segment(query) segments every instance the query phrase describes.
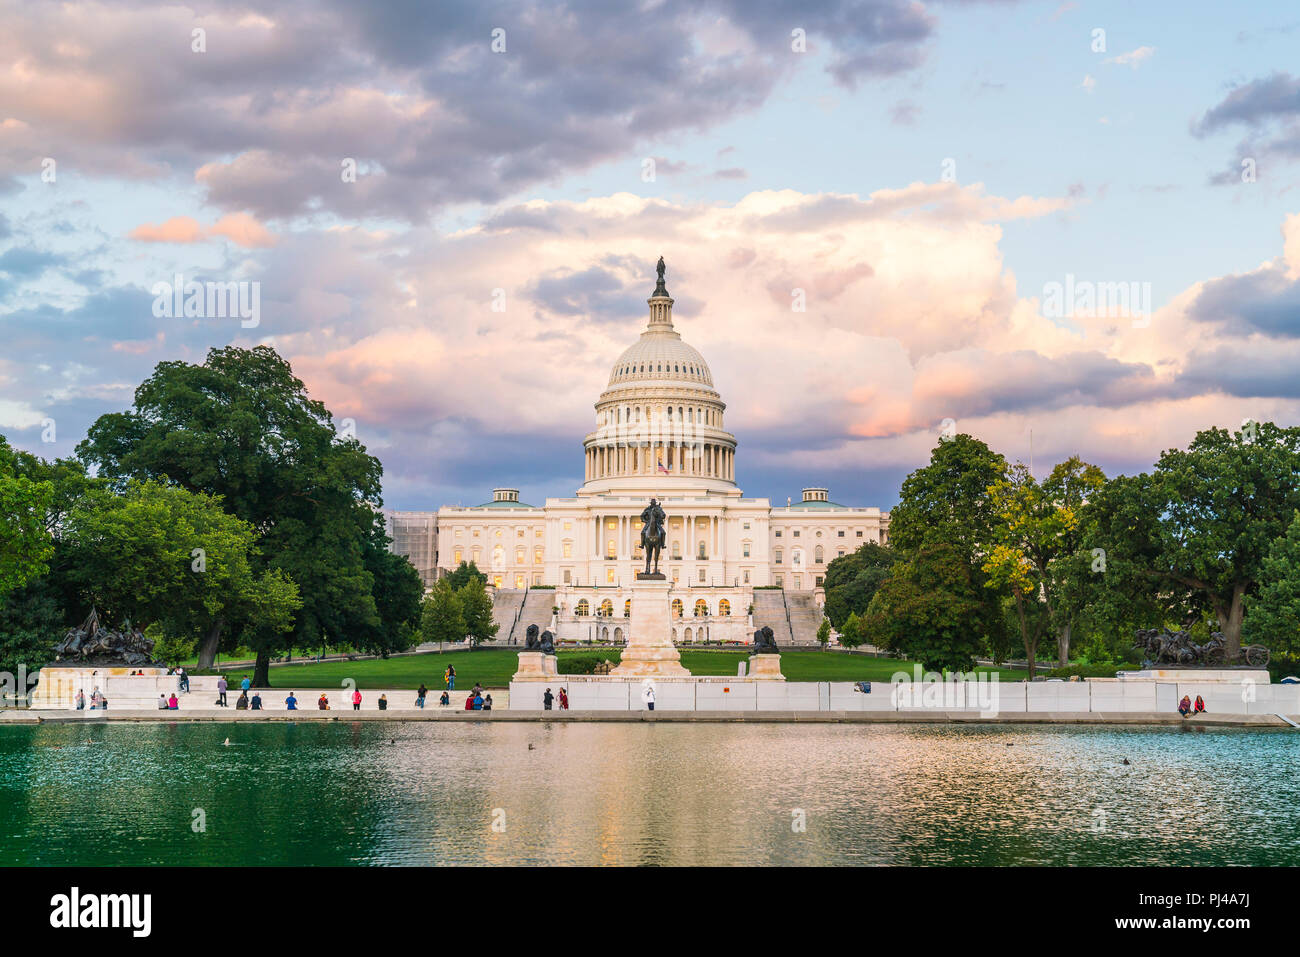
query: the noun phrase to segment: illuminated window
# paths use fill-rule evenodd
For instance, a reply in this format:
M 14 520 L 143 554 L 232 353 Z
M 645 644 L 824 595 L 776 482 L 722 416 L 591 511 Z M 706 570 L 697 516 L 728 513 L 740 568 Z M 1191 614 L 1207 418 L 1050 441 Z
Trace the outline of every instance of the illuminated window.
M 544 551 L 541 546 L 537 546 L 534 551 L 534 564 L 542 564 Z
M 572 542 L 565 541 L 562 546 L 562 551 L 563 557 L 568 558 L 572 557 Z
M 707 601 L 703 599 L 700 599 L 696 601 L 694 608 L 694 616 L 699 617 L 708 616 L 709 612 Z
M 599 613 L 601 617 L 612 617 L 613 613 L 613 602 L 609 599 L 604 599 L 601 604 Z
M 681 618 L 683 615 L 683 602 L 679 599 L 673 599 L 672 604 L 672 614 L 674 618 Z
M 610 566 L 606 571 L 607 584 L 616 584 L 616 569 Z
M 718 612 L 719 616 L 730 616 L 731 608 L 729 600 L 725 599 L 720 599 L 718 607 Z
M 454 560 L 456 565 L 459 565 L 463 560 L 463 553 L 461 549 L 456 549 L 454 555 Z
M 624 606 L 623 617 L 630 618 L 631 606 L 631 599 L 626 599 Z
M 585 599 L 580 599 L 575 607 L 575 615 L 579 617 L 589 616 L 590 610 L 589 602 Z

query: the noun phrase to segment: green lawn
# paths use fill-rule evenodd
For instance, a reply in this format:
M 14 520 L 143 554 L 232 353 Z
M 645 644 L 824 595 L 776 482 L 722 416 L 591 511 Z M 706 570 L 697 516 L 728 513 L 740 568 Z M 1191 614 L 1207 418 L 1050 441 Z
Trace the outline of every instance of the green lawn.
M 430 688 L 443 688 L 443 673 L 449 664 L 457 669 L 457 689 L 471 688 L 478 681 L 486 687 L 505 687 L 518 667 L 517 648 L 453 652 L 375 660 L 311 663 L 274 666 L 269 670 L 272 687 L 288 689 L 295 687 L 327 688 L 340 686 L 345 679 L 353 679 L 360 689 L 416 688 L 422 681 Z M 816 651 L 783 652 L 782 671 L 791 681 L 888 681 L 896 671 L 911 672 L 912 663 L 899 660 Z M 695 675 L 736 675 L 738 662 L 747 659 L 747 652 L 682 650 L 682 664 Z M 602 651 L 562 650 L 559 658 L 597 656 L 618 662 L 618 649 L 606 649 Z M 231 685 L 236 686 L 244 675 L 252 676 L 252 667 L 226 673 Z M 1024 671 L 1000 670 L 1004 680 L 1018 680 L 1026 676 Z

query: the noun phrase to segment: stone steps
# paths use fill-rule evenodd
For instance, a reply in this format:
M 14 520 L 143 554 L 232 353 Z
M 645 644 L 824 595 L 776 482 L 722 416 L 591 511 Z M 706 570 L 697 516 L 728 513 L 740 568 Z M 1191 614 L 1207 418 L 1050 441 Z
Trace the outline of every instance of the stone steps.
M 767 627 L 772 628 L 778 646 L 787 646 L 792 643 L 793 638 L 786 615 L 785 593 L 780 589 L 754 589 L 753 594 L 754 613 L 753 618 L 755 630 Z

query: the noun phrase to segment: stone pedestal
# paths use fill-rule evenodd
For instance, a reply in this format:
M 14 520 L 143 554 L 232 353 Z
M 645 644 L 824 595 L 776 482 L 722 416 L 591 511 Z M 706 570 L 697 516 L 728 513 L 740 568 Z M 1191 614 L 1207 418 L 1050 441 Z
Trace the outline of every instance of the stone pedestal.
M 548 655 L 538 651 L 526 651 L 518 653 L 519 663 L 519 668 L 513 680 L 548 680 L 559 676 L 556 655 Z
M 644 579 L 638 578 L 631 585 L 631 611 L 628 625 L 629 635 L 627 644 L 621 655 L 621 663 L 612 670 L 611 675 L 619 677 L 686 677 L 691 673 L 680 664 L 680 656 L 672 641 L 671 606 L 669 595 L 670 584 L 664 580 Z
M 785 678 L 780 669 L 780 654 L 757 654 L 749 657 L 749 677 L 761 680 L 773 680 L 784 681 Z

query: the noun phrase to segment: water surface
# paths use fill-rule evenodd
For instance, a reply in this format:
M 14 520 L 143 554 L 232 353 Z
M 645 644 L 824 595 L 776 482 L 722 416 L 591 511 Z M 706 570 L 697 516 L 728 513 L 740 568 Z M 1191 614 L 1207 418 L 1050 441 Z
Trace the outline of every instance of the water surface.
M 901 864 L 905 865 L 1300 864 L 1300 734 L 1275 730 L 965 726 L 718 724 L 308 723 L 45 725 L 0 728 L 0 865 L 286 864 L 697 864 L 752 865 Z

